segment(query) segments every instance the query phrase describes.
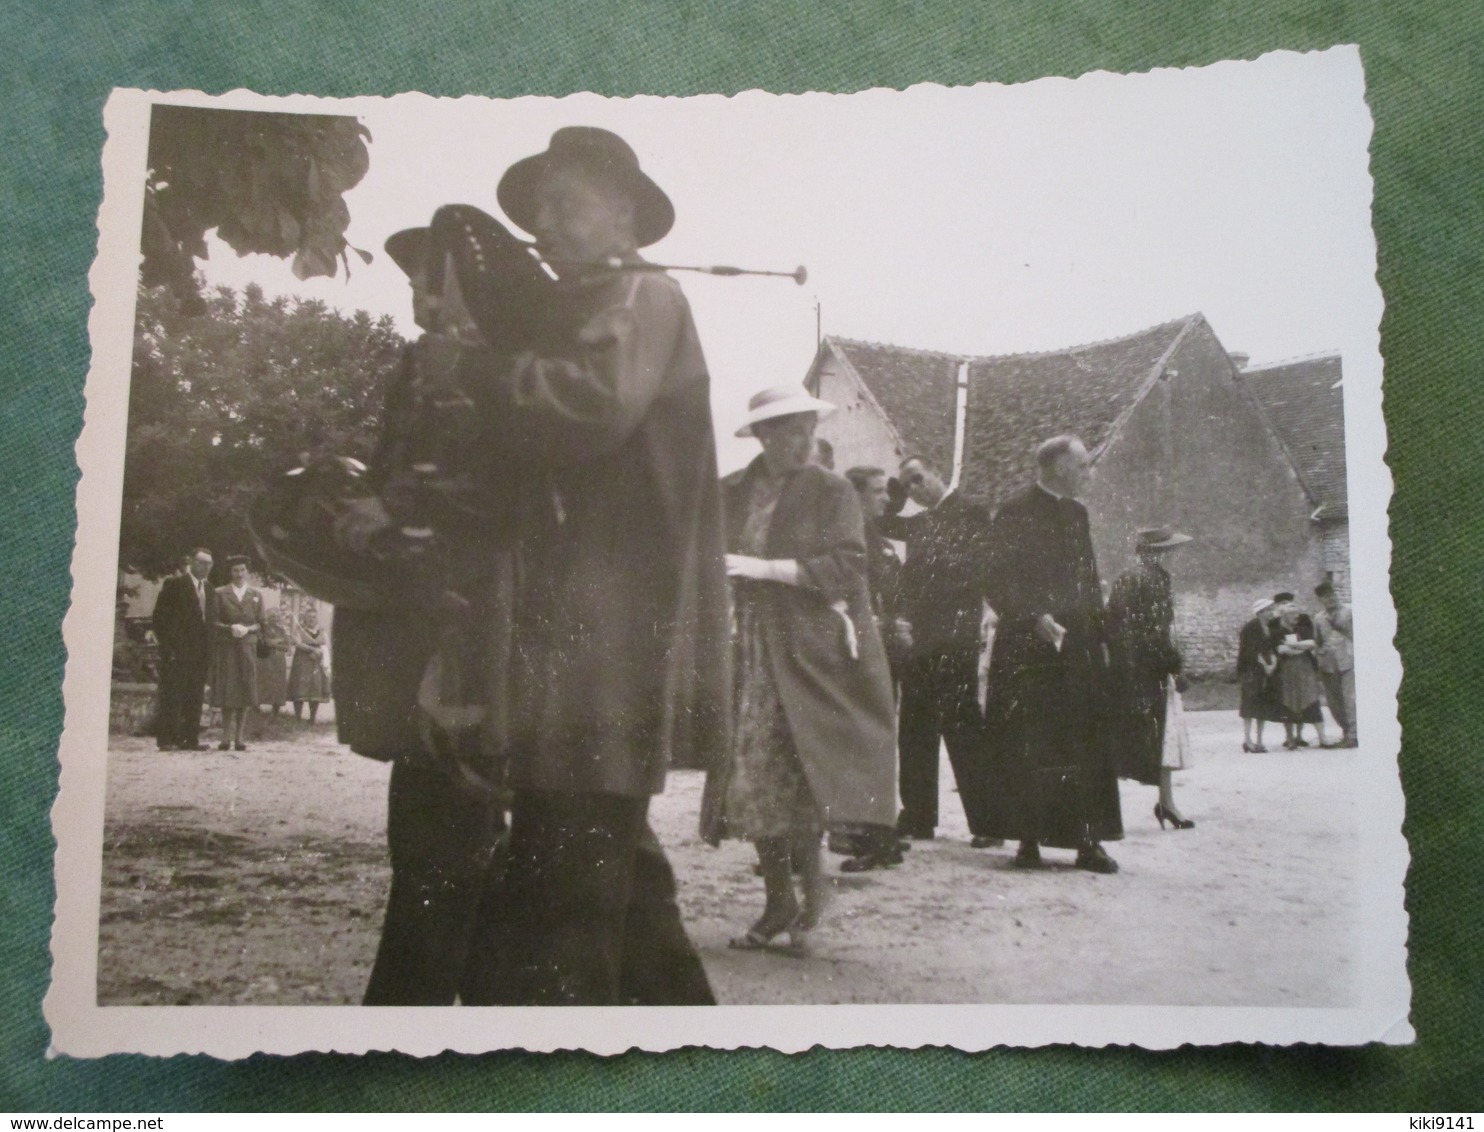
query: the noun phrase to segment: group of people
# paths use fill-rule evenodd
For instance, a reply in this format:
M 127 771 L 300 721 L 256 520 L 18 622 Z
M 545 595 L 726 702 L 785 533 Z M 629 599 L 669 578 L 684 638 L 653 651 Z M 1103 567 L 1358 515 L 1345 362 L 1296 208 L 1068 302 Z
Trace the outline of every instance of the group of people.
M 245 720 L 260 704 L 278 709 L 286 700 L 294 703 L 296 715 L 314 720 L 320 703 L 329 701 L 329 681 L 325 658 L 329 643 L 312 603 L 287 624 L 278 610 L 266 610 L 261 592 L 249 584 L 249 560 L 244 556 L 228 557 L 229 582 L 214 588 L 209 581 L 214 561 L 211 551 L 198 547 L 185 557 L 180 570 L 163 581 L 154 609 L 151 626 L 159 647 L 159 679 L 155 731 L 159 750 L 206 750 L 200 738 L 203 701 L 222 710 L 222 736 L 217 749 L 245 751 Z
M 623 139 L 601 128 L 567 127 L 504 173 L 495 192 L 505 216 L 530 235 L 552 278 L 514 288 L 500 281 L 531 261 L 494 219 L 468 206 L 444 206 L 427 226 L 398 231 L 385 246 L 409 281 L 419 337 L 388 390 L 366 496 L 340 503 L 336 543 L 385 563 L 396 592 L 335 608 L 336 704 L 338 734 L 355 752 L 392 762 L 387 820 L 392 879 L 367 1005 L 703 1005 L 715 998 L 680 918 L 675 877 L 647 817 L 672 765 L 708 768 L 699 827 L 708 843 L 739 837 L 755 845 L 765 907 L 732 945 L 803 952 L 825 909 L 821 847 L 827 835 L 849 851 L 850 872 L 897 864 L 910 840 L 935 836 L 939 743 L 946 744 L 975 847 L 1018 841 L 1017 867 L 1039 868 L 1042 848 L 1073 850 L 1078 869 L 1116 873 L 1104 843 L 1122 836 L 1119 773 L 1160 787 L 1155 817 L 1185 829 L 1168 778 L 1185 757 L 1167 556 L 1188 538 L 1168 529 L 1139 533 L 1139 568 L 1103 595 L 1082 494 L 1092 460 L 1076 436 L 1048 438 L 1037 451 L 1038 475 L 992 514 L 951 489 L 931 460 L 914 455 L 897 472 L 854 467 L 842 478 L 821 465 L 814 429 L 831 406 L 795 386 L 758 393 L 740 430 L 762 449 L 746 469 L 719 479 L 707 371 L 691 311 L 676 281 L 638 254 L 672 228 L 674 207 Z M 993 644 L 983 701 L 979 667 L 987 609 L 993 611 Z
M 1325 581 L 1313 589 L 1322 609 L 1314 618 L 1300 609 L 1294 593 L 1286 591 L 1255 601 L 1251 617 L 1239 634 L 1237 667 L 1241 688 L 1240 714 L 1244 723 L 1244 752 L 1266 752 L 1263 737 L 1266 722 L 1282 722 L 1285 731 L 1284 748 L 1290 750 L 1311 745 L 1304 737 L 1304 728 L 1312 725 L 1318 746 L 1358 747 L 1356 715 L 1352 610 L 1340 598 L 1331 582 Z M 1327 740 L 1320 692 L 1342 734 L 1335 744 Z
M 1077 437 L 1055 436 L 1039 446 L 1037 481 L 1010 497 L 995 515 L 951 488 L 929 458 L 909 455 L 894 478 L 879 467 L 855 466 L 844 473 L 856 496 L 853 507 L 841 481 L 823 469 L 814 427 L 834 406 L 786 386 L 756 395 L 740 434 L 757 437 L 763 452 L 747 469 L 723 481 L 728 521 L 728 569 L 736 593 L 737 709 L 733 751 L 706 817 L 755 840 L 767 892 L 763 915 L 733 947 L 766 947 L 785 932 L 793 950 L 819 918 L 819 832 L 827 828 L 852 850 L 841 869 L 853 873 L 900 863 L 910 842 L 936 836 L 940 745 L 946 748 L 975 849 L 1017 841 L 1016 867 L 1040 868 L 1042 846 L 1074 849 L 1076 867 L 1106 875 L 1118 870 L 1102 843 L 1123 836 L 1117 781 L 1122 775 L 1160 788 L 1154 812 L 1162 827 L 1193 828 L 1174 803 L 1170 774 L 1189 757 L 1179 700 L 1181 659 L 1173 637 L 1173 595 L 1165 560 L 1190 537 L 1166 528 L 1137 533 L 1137 568 L 1116 580 L 1105 604 L 1084 507 L 1077 499 L 1088 481 L 1090 458 Z M 987 627 L 993 642 L 986 682 L 979 677 Z M 802 902 L 789 887 L 790 867 L 802 880 Z M 899 813 L 890 805 L 894 785 L 901 792 Z M 909 497 L 920 510 L 903 516 Z M 906 543 L 905 562 L 892 543 Z

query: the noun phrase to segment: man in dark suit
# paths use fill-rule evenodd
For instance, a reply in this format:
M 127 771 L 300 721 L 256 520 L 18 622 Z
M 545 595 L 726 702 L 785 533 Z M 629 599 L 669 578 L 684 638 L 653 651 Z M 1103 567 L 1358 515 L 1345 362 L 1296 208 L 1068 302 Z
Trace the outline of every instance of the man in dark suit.
M 183 570 L 165 579 L 158 596 L 152 618 L 154 635 L 159 643 L 160 665 L 156 727 L 158 749 L 205 750 L 199 739 L 201 709 L 210 656 L 209 630 L 213 592 L 207 581 L 214 559 L 209 551 L 198 547 L 185 557 Z
M 949 489 L 930 460 L 912 455 L 900 465 L 900 486 L 877 527 L 886 537 L 907 542 L 907 551 L 898 586 L 898 613 L 910 626 L 911 645 L 900 667 L 902 688 L 899 727 L 901 813 L 897 831 L 907 838 L 932 839 L 938 819 L 939 741 L 946 745 L 975 848 L 998 844 L 990 825 L 986 738 L 977 693 L 989 520 L 988 510 Z M 904 492 L 924 509 L 918 514 L 901 517 Z
M 1090 476 L 1090 457 L 1078 437 L 1062 436 L 1046 441 L 1037 451 L 1038 482 L 1006 500 L 991 526 L 990 602 L 999 617 L 990 668 L 988 718 L 996 746 L 995 787 L 1000 806 L 997 834 L 1021 841 L 1015 864 L 1029 869 L 1040 865 L 1040 845 L 1077 850 L 1077 868 L 1111 874 L 1118 870 L 1100 842 L 1122 836 L 1117 774 L 1110 747 L 1099 736 L 1107 667 L 1103 602 L 1086 507 L 1077 500 Z

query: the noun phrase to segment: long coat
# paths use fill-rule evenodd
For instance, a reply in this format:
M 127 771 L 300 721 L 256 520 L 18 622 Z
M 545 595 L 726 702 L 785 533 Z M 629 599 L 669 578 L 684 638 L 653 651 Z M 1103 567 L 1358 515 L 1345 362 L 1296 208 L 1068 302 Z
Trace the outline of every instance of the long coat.
M 1284 717 L 1282 707 L 1278 700 L 1275 681 L 1261 663 L 1264 658 L 1270 663 L 1275 660 L 1269 626 L 1259 617 L 1254 617 L 1243 625 L 1239 633 L 1236 667 L 1241 693 L 1239 713 L 1242 718 L 1266 721 L 1281 721 Z
M 228 584 L 215 590 L 213 628 L 213 660 L 211 680 L 211 702 L 215 706 L 231 709 L 255 707 L 258 703 L 257 644 L 261 634 L 264 608 L 261 595 L 256 589 L 246 588 L 240 601 Z M 232 625 L 248 626 L 251 631 L 239 638 L 232 635 Z
M 336 669 L 333 695 L 338 739 L 360 755 L 387 761 L 417 751 L 422 741 L 417 710 L 417 690 L 436 641 L 435 626 L 409 595 L 378 610 L 336 609 L 331 630 Z M 416 400 L 417 344 L 408 347 L 383 397 L 381 430 L 370 464 L 370 486 L 381 496 L 390 483 L 411 473 L 413 437 L 420 425 Z
M 1174 602 L 1170 576 L 1162 566 L 1153 563 L 1148 569 L 1133 569 L 1114 580 L 1107 607 L 1107 626 L 1110 661 L 1110 712 L 1111 736 L 1116 740 L 1119 774 L 1147 784 L 1157 784 L 1162 761 L 1168 678 L 1179 673 L 1182 659 L 1173 639 Z
M 482 437 L 520 476 L 524 504 L 517 551 L 518 587 L 513 647 L 510 784 L 517 789 L 644 796 L 660 792 L 670 765 L 700 767 L 727 745 L 730 689 L 722 521 L 706 365 L 687 302 L 676 281 L 659 272 L 604 273 L 560 288 L 580 327 L 575 346 L 562 353 L 523 352 L 504 365 L 495 351 L 470 350 L 460 365 L 460 382 L 480 408 Z
M 875 621 L 866 578 L 866 545 L 859 499 L 848 480 L 811 465 L 788 477 L 768 526 L 766 558 L 795 560 L 801 565 L 801 586 L 741 581 L 753 588 L 748 597 L 757 603 L 763 642 L 798 757 L 826 826 L 892 824 L 896 813 L 896 766 L 893 694 L 884 650 Z M 722 480 L 729 547 L 739 547 L 753 485 L 762 467 L 760 456 L 749 467 Z M 724 835 L 723 807 L 728 759 L 718 756 L 709 773 L 702 808 L 702 835 L 713 843 Z M 849 656 L 842 617 L 830 607 L 842 600 L 854 629 L 859 657 Z
M 998 511 L 991 528 L 987 589 L 999 619 L 991 656 L 986 722 L 995 754 L 991 777 L 998 796 L 994 835 L 1073 849 L 1086 840 L 1108 840 L 1123 836 L 1116 767 L 1104 732 L 1107 671 L 1103 601 L 1086 508 L 1076 500 L 1056 497 L 1036 484 L 1013 495 Z M 1068 631 L 1059 650 L 1041 639 L 1035 628 L 1042 614 L 1049 614 Z

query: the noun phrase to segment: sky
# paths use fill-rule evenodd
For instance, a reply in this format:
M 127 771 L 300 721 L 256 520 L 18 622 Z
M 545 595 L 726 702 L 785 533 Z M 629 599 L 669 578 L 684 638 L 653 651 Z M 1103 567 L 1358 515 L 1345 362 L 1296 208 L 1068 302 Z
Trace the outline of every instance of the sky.
M 644 253 L 657 262 L 808 270 L 809 281 L 678 275 L 692 306 L 709 364 L 723 471 L 750 459 L 756 443 L 731 438 L 752 392 L 803 378 L 816 349 L 816 317 L 824 333 L 968 355 L 1053 349 L 1119 336 L 1200 310 L 1225 345 L 1260 363 L 1336 349 L 1344 353 L 1348 387 L 1357 375 L 1379 382 L 1378 322 L 1367 149 L 1371 127 L 1358 56 L 1352 48 L 1126 76 L 1105 73 L 1020 84 L 834 94 L 548 99 L 264 99 L 236 106 L 356 113 L 372 133 L 369 172 L 346 197 L 352 218 L 346 239 L 377 257 L 368 267 L 351 255 L 352 276 L 298 281 L 283 260 L 236 254 L 213 238 L 204 270 L 208 282 L 322 299 L 335 308 L 392 315 L 403 334 L 416 335 L 405 279 L 380 249 L 392 231 L 425 223 L 441 203 L 470 202 L 500 217 L 494 186 L 511 162 L 544 149 L 553 129 L 570 124 L 600 125 L 621 133 L 676 206 L 675 229 Z

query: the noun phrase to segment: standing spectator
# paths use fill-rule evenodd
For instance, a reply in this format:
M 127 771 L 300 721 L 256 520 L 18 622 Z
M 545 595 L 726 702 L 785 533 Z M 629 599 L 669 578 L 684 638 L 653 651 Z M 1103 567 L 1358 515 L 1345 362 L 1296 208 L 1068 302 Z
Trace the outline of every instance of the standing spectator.
M 243 555 L 227 558 L 231 581 L 215 591 L 213 606 L 213 633 L 212 704 L 222 709 L 223 728 L 218 750 L 245 751 L 244 732 L 245 716 L 258 702 L 257 653 L 262 631 L 264 609 L 261 593 L 248 585 L 249 560 Z
M 844 473 L 857 492 L 865 522 L 867 580 L 875 621 L 886 651 L 894 704 L 899 703 L 901 674 L 912 645 L 911 626 L 899 613 L 899 593 L 902 562 L 894 545 L 880 532 L 880 523 L 889 505 L 891 496 L 886 470 L 868 466 L 856 466 Z M 848 856 L 841 864 L 841 872 L 854 873 L 901 864 L 905 842 L 899 840 L 894 830 L 861 830 L 852 838 L 841 838 Z
M 211 659 L 211 626 L 214 620 L 213 591 L 207 581 L 214 561 L 210 552 L 198 547 L 186 558 L 184 569 L 164 580 L 153 611 L 152 628 L 159 645 L 159 683 L 156 734 L 159 750 L 204 750 L 206 745 L 199 743 L 200 721 L 206 678 Z
M 1244 624 L 1239 634 L 1237 658 L 1237 671 L 1240 687 L 1240 702 L 1239 713 L 1244 725 L 1243 752 L 1267 753 L 1262 740 L 1265 722 L 1283 722 L 1283 713 L 1274 682 L 1278 658 L 1273 650 L 1271 625 L 1276 607 L 1273 599 L 1264 597 L 1254 601 L 1251 619 Z
M 902 690 L 899 727 L 901 812 L 896 830 L 910 839 L 933 839 L 937 823 L 940 744 L 946 747 L 975 848 L 1001 844 L 991 831 L 987 738 L 978 693 L 978 666 L 984 605 L 989 518 L 986 508 L 949 489 L 931 460 L 913 455 L 900 464 L 900 485 L 878 525 L 884 536 L 906 542 L 906 560 L 900 576 L 899 615 L 909 623 L 912 643 L 901 670 Z M 899 514 L 908 496 L 924 510 L 909 517 Z
M 1003 836 L 1020 840 L 1016 864 L 1027 869 L 1041 866 L 1040 845 L 1077 849 L 1076 867 L 1098 873 L 1116 873 L 1117 865 L 1100 843 L 1123 837 L 1116 765 L 1101 727 L 1106 677 L 1104 608 L 1086 507 L 1078 500 L 1090 477 L 1090 458 L 1080 438 L 1060 435 L 1043 443 L 1037 451 L 1038 482 L 1008 499 L 994 518 L 989 576 L 990 602 L 999 617 L 991 659 L 988 716 L 995 732 Z
M 1294 593 L 1284 591 L 1273 598 L 1279 615 L 1271 625 L 1271 639 L 1273 650 L 1277 656 L 1276 687 L 1283 715 L 1286 736 L 1284 747 L 1290 750 L 1311 745 L 1303 738 L 1303 725 L 1312 724 L 1316 730 L 1318 742 L 1322 745 L 1325 741 L 1316 656 L 1317 643 L 1312 619 L 1298 608 Z
M 811 463 L 817 414 L 834 409 L 796 387 L 778 387 L 753 396 L 740 436 L 756 436 L 763 451 L 748 467 L 722 481 L 727 527 L 727 573 L 733 580 L 737 625 L 737 704 L 732 757 L 708 778 L 704 822 L 709 831 L 753 840 L 762 868 L 766 901 L 761 917 L 731 946 L 759 950 L 786 932 L 792 948 L 799 951 L 821 918 L 824 892 L 819 845 L 823 829 L 875 827 L 889 837 L 894 814 L 895 757 L 890 679 L 866 584 L 866 549 L 861 509 L 849 482 Z M 801 870 L 802 907 L 789 875 L 791 864 Z
M 294 703 L 295 718 L 302 718 L 307 703 L 309 722 L 315 723 L 319 704 L 330 699 L 329 679 L 325 663 L 326 636 L 317 623 L 317 610 L 315 605 L 309 603 L 303 610 L 293 627 L 292 638 L 293 650 L 288 683 L 288 698 Z
M 1195 823 L 1182 816 L 1173 798 L 1172 770 L 1181 769 L 1188 745 L 1184 740 L 1184 718 L 1179 704 L 1182 658 L 1173 636 L 1174 602 L 1171 578 L 1165 565 L 1179 547 L 1191 540 L 1189 536 L 1165 527 L 1137 532 L 1135 547 L 1138 565 L 1115 580 L 1108 600 L 1107 627 L 1110 658 L 1110 719 L 1117 737 L 1120 776 L 1158 787 L 1159 797 L 1153 811 L 1163 830 L 1167 820 L 1178 830 L 1192 828 Z
M 1316 656 L 1320 679 L 1330 711 L 1344 733 L 1339 745 L 1346 748 L 1357 748 L 1356 707 L 1353 638 L 1353 615 L 1350 605 L 1341 602 L 1332 584 L 1326 580 L 1314 589 L 1324 609 L 1314 618 L 1318 645 Z
M 292 648 L 292 641 L 280 610 L 273 609 L 265 611 L 258 650 L 257 679 L 257 706 L 271 708 L 272 714 L 278 715 L 287 700 L 289 654 Z

